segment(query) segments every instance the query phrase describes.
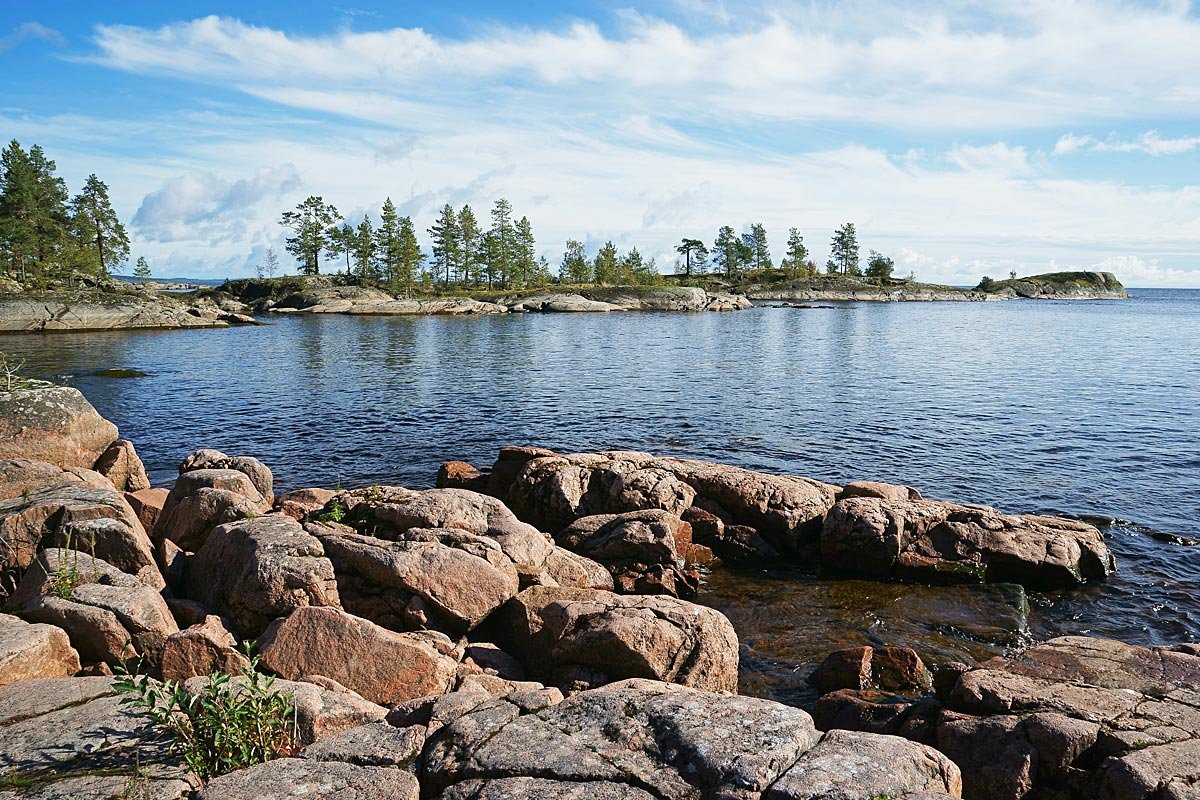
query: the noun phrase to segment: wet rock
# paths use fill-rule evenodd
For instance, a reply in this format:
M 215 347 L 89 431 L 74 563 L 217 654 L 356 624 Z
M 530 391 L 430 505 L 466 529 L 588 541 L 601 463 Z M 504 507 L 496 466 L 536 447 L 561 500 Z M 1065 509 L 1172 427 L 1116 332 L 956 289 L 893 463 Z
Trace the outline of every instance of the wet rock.
M 92 469 L 100 457 L 117 438 L 117 427 L 102 417 L 77 389 L 66 387 L 47 387 L 0 392 L 0 459 L 26 459 L 53 464 L 60 467 Z
M 693 506 L 684 512 L 682 519 L 691 525 L 693 542 L 697 545 L 706 547 L 722 561 L 733 565 L 774 561 L 780 558 L 779 552 L 764 540 L 753 527 L 728 524 L 719 516 L 698 506 Z
M 1141 800 L 1151 798 L 1176 798 L 1190 800 L 1196 797 L 1197 785 L 1200 781 L 1200 740 L 1189 740 L 1151 746 L 1110 759 L 1102 766 L 1099 797 L 1103 800 Z
M 274 620 L 297 608 L 309 606 L 340 606 L 333 566 L 324 555 L 321 543 L 303 530 L 298 522 L 281 514 L 271 514 L 253 519 L 230 523 L 215 528 L 202 547 L 187 563 L 184 580 L 188 596 L 220 614 L 229 616 L 242 636 L 256 636 Z
M 824 695 L 818 700 L 813 712 L 814 722 L 819 730 L 846 730 L 898 736 L 930 745 L 935 743 L 937 725 L 940 719 L 940 704 L 930 699 L 915 700 L 890 693 L 873 690 L 842 689 Z
M 198 551 L 206 541 L 211 531 L 220 525 L 258 516 L 270 510 L 271 505 L 255 487 L 250 478 L 240 471 L 231 469 L 196 469 L 180 475 L 165 501 L 155 531 L 156 538 L 168 538 L 185 550 Z
M 764 800 L 825 800 L 830 797 L 848 800 L 876 800 L 881 797 L 902 798 L 921 792 L 936 792 L 952 797 L 961 797 L 962 785 L 960 771 L 951 760 L 933 748 L 895 737 L 836 730 L 828 733 L 799 759 L 764 795 Z
M 183 682 L 193 677 L 218 673 L 232 675 L 241 674 L 251 663 L 238 649 L 238 641 L 217 616 L 208 616 L 200 624 L 191 626 L 168 637 L 164 645 L 161 660 L 161 675 L 164 680 Z
M 95 471 L 109 479 L 118 491 L 133 492 L 150 489 L 151 485 L 144 466 L 132 443 L 124 439 L 118 439 L 109 446 L 95 463 Z
M 676 516 L 660 509 L 580 518 L 558 534 L 555 541 L 606 566 L 612 574 L 618 591 L 631 594 L 665 594 L 678 597 L 692 597 L 700 583 L 697 571 L 683 568 L 676 543 L 691 544 L 691 526 Z
M 436 488 L 454 488 L 486 493 L 490 476 L 469 463 L 462 461 L 446 461 L 439 468 L 435 484 Z
M 31 624 L 9 614 L 0 614 L 0 686 L 23 681 L 70 677 L 80 670 L 79 654 L 71 647 L 69 637 L 60 627 L 44 624 Z
M 211 781 L 197 796 L 197 800 L 289 800 L 298 796 L 322 800 L 419 800 L 420 790 L 416 780 L 410 773 L 397 769 L 357 766 L 339 762 L 324 762 L 307 759 L 283 758 L 224 775 Z
M 54 625 L 66 631 L 73 646 L 85 661 L 102 661 L 112 665 L 122 664 L 128 659 L 143 655 L 151 664 L 157 664 L 167 637 L 178 631 L 175 620 L 158 591 L 99 559 L 73 550 L 48 549 L 41 552 L 6 605 L 6 609 L 28 621 Z
M 496 540 L 457 529 L 429 529 L 409 528 L 392 541 L 352 533 L 345 527 L 318 523 L 307 526 L 321 543 L 334 568 L 343 605 L 350 612 L 396 630 L 430 627 L 459 635 L 470 630 L 519 591 L 518 570 Z M 409 612 L 414 596 L 420 599 L 428 617 L 422 625 Z
M 822 566 L 850 573 L 934 583 L 1011 582 L 1034 588 L 1070 587 L 1090 580 L 1104 579 L 1116 567 L 1099 531 L 1086 523 L 1061 518 L 1004 514 L 989 507 L 920 500 L 898 501 L 864 497 L 853 497 L 839 501 L 826 518 L 821 536 Z
M 1033 788 L 1036 775 L 1037 753 L 1020 730 L 1020 718 L 1003 716 L 983 719 L 951 716 L 943 719 L 938 729 L 937 748 L 959 766 L 963 775 L 964 788 L 968 797 L 984 800 L 1015 800 L 1025 797 Z
M 838 496 L 839 500 L 851 497 L 858 497 L 875 498 L 896 501 L 923 500 L 920 492 L 912 487 L 875 481 L 854 481 L 843 486 Z
M 738 641 L 732 626 L 721 613 L 677 599 L 661 596 L 624 596 L 602 591 L 553 587 L 530 587 L 511 600 L 501 612 L 505 638 L 500 644 L 522 661 L 531 676 L 562 687 L 592 687 L 627 678 L 649 678 L 715 691 L 735 691 L 737 685 Z
M 0 687 L 0 785 L 4 785 L 12 798 L 38 798 L 42 800 L 122 800 L 133 797 L 155 800 L 185 800 L 194 788 L 190 778 L 171 755 L 151 735 L 146 722 L 121 705 L 110 678 L 65 678 L 52 680 L 25 681 Z
M 336 505 L 346 511 L 346 521 L 361 532 L 387 539 L 395 539 L 412 529 L 456 529 L 495 540 L 521 576 L 535 579 L 543 572 L 546 559 L 553 553 L 554 543 L 551 538 L 518 519 L 505 505 L 496 498 L 460 489 L 439 489 L 415 491 L 397 487 L 374 487 L 338 494 L 326 507 L 329 511 Z
M 891 647 L 874 648 L 870 646 L 844 649 L 831 653 L 809 679 L 821 694 L 841 689 L 875 689 L 896 692 L 922 693 L 931 690 L 933 677 L 916 652 L 909 648 Z
M 306 488 L 290 491 L 280 496 L 276 502 L 276 510 L 299 521 L 321 510 L 337 493 L 332 490 L 317 488 Z
M 449 639 L 431 632 L 413 633 L 396 633 L 334 608 L 308 606 L 299 608 L 270 626 L 258 641 L 263 667 L 292 680 L 308 674 L 320 674 L 337 681 L 371 701 L 390 706 L 415 697 L 447 692 L 453 684 L 459 657 Z
M 112 487 L 108 479 L 90 469 L 75 467 L 64 468 L 52 464 L 26 459 L 0 459 L 0 501 L 21 497 L 50 486 L 69 485 L 100 489 L 108 489 Z

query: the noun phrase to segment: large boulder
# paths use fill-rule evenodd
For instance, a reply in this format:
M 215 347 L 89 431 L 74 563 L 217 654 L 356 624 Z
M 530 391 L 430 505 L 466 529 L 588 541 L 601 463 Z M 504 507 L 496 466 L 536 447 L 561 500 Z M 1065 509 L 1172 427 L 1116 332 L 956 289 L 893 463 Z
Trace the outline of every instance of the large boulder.
M 117 490 L 124 492 L 134 492 L 151 489 L 151 485 L 144 466 L 132 443 L 124 439 L 118 439 L 109 446 L 95 463 L 95 471 L 109 479 Z
M 731 623 L 718 611 L 673 598 L 662 596 L 625 596 L 597 590 L 536 586 L 519 593 L 501 612 L 505 649 L 520 659 L 532 677 L 566 688 L 589 688 L 628 678 L 648 678 L 715 691 L 737 691 L 738 641 Z
M 0 459 L 29 459 L 67 468 L 74 467 L 92 469 L 100 457 L 118 437 L 117 426 L 102 417 L 77 389 L 66 387 L 45 387 L 0 392 Z
M 268 507 L 274 503 L 273 488 L 273 475 L 270 469 L 258 459 L 247 456 L 230 457 L 219 451 L 211 449 L 201 449 L 193 452 L 183 459 L 178 468 L 180 475 L 200 470 L 232 470 L 241 472 L 247 476 L 256 490 L 266 500 Z
M 298 520 L 303 520 L 310 515 L 320 511 L 338 492 L 327 489 L 314 487 L 292 490 L 280 496 L 276 499 L 275 509 Z
M 558 532 L 582 516 L 659 509 L 678 516 L 701 501 L 720 507 L 734 524 L 751 527 L 780 551 L 791 553 L 801 549 L 819 532 L 822 519 L 834 502 L 837 487 L 805 478 L 767 474 L 703 461 L 658 457 L 640 452 L 612 451 L 591 454 L 539 455 L 526 461 L 508 486 L 489 484 L 489 490 L 509 503 L 518 516 L 546 530 Z M 501 471 L 500 461 L 493 469 L 493 480 Z
M 272 504 L 262 495 L 244 472 L 232 469 L 195 469 L 180 475 L 164 502 L 154 533 L 156 539 L 168 538 L 186 551 L 197 551 L 203 546 L 212 530 L 220 525 L 254 517 L 268 512 Z
M 65 800 L 84 797 L 90 800 L 124 800 L 134 797 L 146 800 L 187 800 L 195 786 L 177 757 L 151 729 L 147 721 L 122 704 L 110 678 L 89 677 L 26 681 L 0 687 L 0 788 L 0 796 L 8 800 Z
M 699 585 L 699 574 L 695 569 L 685 569 L 677 547 L 691 543 L 691 526 L 673 514 L 659 509 L 584 517 L 576 520 L 554 537 L 558 543 L 606 566 L 612 572 L 616 588 L 623 593 L 638 594 L 666 594 L 678 597 L 693 597 Z
M 917 653 L 909 648 L 864 646 L 836 651 L 827 656 L 810 677 L 810 682 L 823 694 L 843 689 L 864 690 L 880 690 L 904 693 L 926 693 L 932 688 L 933 676 Z
M 924 500 L 891 500 L 875 497 L 852 497 L 837 502 L 826 519 L 821 535 L 822 566 L 842 572 L 930 583 L 1011 582 L 1031 588 L 1067 587 L 1109 576 L 1116 566 L 1099 530 L 1087 523 L 1054 517 L 1004 514 L 990 507 Z
M 325 507 L 331 514 L 336 508 L 345 515 L 345 521 L 360 532 L 386 539 L 396 539 L 411 529 L 456 529 L 495 540 L 523 578 L 534 578 L 543 572 L 546 560 L 556 547 L 552 539 L 532 526 L 521 521 L 497 498 L 461 489 L 437 489 L 418 491 L 397 487 L 373 487 L 338 494 Z
M 611 591 L 615 589 L 613 577 L 607 568 L 595 561 L 560 547 L 556 547 L 547 558 L 544 565 L 544 576 L 537 582 L 542 585 L 556 585 L 575 588 L 596 589 Z
M 251 663 L 239 650 L 238 642 L 218 616 L 208 616 L 201 623 L 191 626 L 168 637 L 162 651 L 160 671 L 163 679 L 182 682 L 197 676 L 204 676 L 216 673 L 234 675 L 242 673 Z
M 446 798 L 492 798 L 591 797 L 625 800 L 715 798 L 733 800 L 811 798 L 874 800 L 886 793 L 895 798 L 934 788 L 957 798 L 958 775 L 953 763 L 929 749 L 900 739 L 859 734 L 818 734 L 805 711 L 764 700 L 700 691 L 654 681 L 629 680 L 578 694 L 542 709 L 525 709 L 511 699 L 479 693 L 459 693 L 436 700 L 423 723 L 427 736 L 420 777 L 426 794 Z
M 60 467 L 53 464 L 25 459 L 0 459 L 0 500 L 18 498 L 43 488 L 62 484 L 104 489 L 113 488 L 109 480 L 93 470 L 76 467 Z
M 197 794 L 197 800 L 290 800 L 297 797 L 305 797 L 314 800 L 419 800 L 420 790 L 416 779 L 409 773 L 401 770 L 375 767 L 362 767 L 339 762 L 323 762 L 307 759 L 283 758 L 220 776 L 209 783 Z
M 9 614 L 0 614 L 0 687 L 20 681 L 70 677 L 80 670 L 79 654 L 71 647 L 68 635 L 61 628 L 46 624 L 31 624 Z
M 203 545 L 187 563 L 184 572 L 185 595 L 232 620 L 239 634 L 256 637 L 275 619 L 305 605 L 341 607 L 333 567 L 324 554 L 320 541 L 304 531 L 298 522 L 282 514 L 269 515 L 222 525 L 213 530 Z
M 281 676 L 294 680 L 309 675 L 320 675 L 338 682 L 373 702 L 388 706 L 413 698 L 446 692 L 452 687 L 461 653 L 446 636 L 432 632 L 396 633 L 337 609 L 322 607 L 302 607 L 273 623 L 258 640 L 263 666 Z
M 55 625 L 66 631 L 73 646 L 84 660 L 118 665 L 140 656 L 157 665 L 167 637 L 179 629 L 160 592 L 101 560 L 77 551 L 53 548 L 42 551 L 7 603 L 6 609 L 28 621 Z
M 342 526 L 312 522 L 306 527 L 321 543 L 335 570 L 342 606 L 348 611 L 394 630 L 436 629 L 460 635 L 474 628 L 492 612 L 519 591 L 518 570 L 496 540 L 457 529 L 407 529 L 393 541 L 357 534 Z
M 11 499 L 0 501 L 0 568 L 21 569 L 28 567 L 40 547 L 59 546 L 85 550 L 131 574 L 142 575 L 148 584 L 161 588 L 164 584 L 156 568 L 150 541 L 138 518 L 122 495 L 111 487 L 97 488 L 81 484 L 67 483 L 45 487 Z

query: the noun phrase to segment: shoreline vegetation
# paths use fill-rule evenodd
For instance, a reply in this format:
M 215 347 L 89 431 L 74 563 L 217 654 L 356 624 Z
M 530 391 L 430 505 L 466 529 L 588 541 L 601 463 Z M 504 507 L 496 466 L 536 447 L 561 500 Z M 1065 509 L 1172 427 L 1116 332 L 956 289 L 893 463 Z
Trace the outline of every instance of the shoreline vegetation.
M 998 280 L 986 276 L 972 289 L 921 283 L 912 275 L 895 278 L 893 258 L 873 250 L 861 259 L 857 228 L 849 221 L 834 231 L 824 271 L 819 270 L 799 229 L 790 227 L 784 257 L 774 260 L 764 223 L 747 224 L 741 234 L 731 225 L 721 226 L 711 245 L 685 236 L 675 248 L 674 274 L 664 274 L 634 246 L 623 254 L 610 239 L 590 258 L 580 240 L 568 240 L 556 272 L 537 246 L 531 222 L 502 197 L 494 202 L 486 227 L 470 206 L 443 206 L 429 230 L 430 253 L 418 243 L 415 222 L 386 198 L 376 220 L 368 213 L 354 226 L 320 196 L 311 196 L 279 217 L 279 226 L 288 232 L 285 248 L 296 260 L 300 276 L 279 278 L 279 256 L 268 246 L 256 268 L 258 279 L 231 280 L 218 289 L 159 292 L 152 281 L 153 267 L 143 255 L 135 260 L 130 283 L 110 276 L 130 260 L 131 240 L 108 199 L 108 187 L 93 174 L 73 198 L 53 162 L 37 144 L 26 151 L 15 139 L 0 154 L 0 332 L 86 331 L 137 328 L 206 328 L 255 323 L 254 314 L 277 312 L 372 314 L 482 314 L 518 312 L 731 311 L 770 301 L 979 301 L 1024 298 L 1103 299 L 1128 297 L 1115 275 L 1101 272 L 1071 272 Z M 321 275 L 322 256 L 339 271 Z

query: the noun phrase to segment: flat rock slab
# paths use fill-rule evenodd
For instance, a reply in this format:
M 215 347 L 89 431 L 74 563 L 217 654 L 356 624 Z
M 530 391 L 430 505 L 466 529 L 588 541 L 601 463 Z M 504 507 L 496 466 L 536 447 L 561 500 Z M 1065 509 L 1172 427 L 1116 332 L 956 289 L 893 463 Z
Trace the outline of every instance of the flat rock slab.
M 410 773 L 397 769 L 357 766 L 336 762 L 323 762 L 305 759 L 283 758 L 213 779 L 198 795 L 198 800 L 289 800 L 300 797 L 310 800 L 419 800 L 420 790 L 417 781 Z
M 187 797 L 193 788 L 186 771 L 160 747 L 150 743 L 145 721 L 123 708 L 109 678 L 70 678 L 29 681 L 0 687 L 0 784 L 12 787 L 13 798 L 107 798 L 146 797 L 165 800 Z

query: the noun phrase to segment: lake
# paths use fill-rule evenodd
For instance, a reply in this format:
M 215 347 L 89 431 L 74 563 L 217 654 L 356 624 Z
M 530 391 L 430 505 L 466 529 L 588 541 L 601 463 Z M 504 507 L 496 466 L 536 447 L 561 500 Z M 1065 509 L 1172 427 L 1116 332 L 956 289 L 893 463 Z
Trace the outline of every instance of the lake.
M 803 675 L 825 651 L 848 643 L 910 644 L 935 660 L 982 658 L 1029 639 L 1082 631 L 1144 644 L 1200 639 L 1200 610 L 1191 594 L 1200 580 L 1200 548 L 1158 540 L 1162 534 L 1200 538 L 1200 290 L 1134 290 L 1132 301 L 839 304 L 805 310 L 763 307 L 729 314 L 647 313 L 425 317 L 280 316 L 268 326 L 214 330 L 9 336 L 0 347 L 29 361 L 26 372 L 75 385 L 134 442 L 155 481 L 170 481 L 182 456 L 200 446 L 259 457 L 274 469 L 278 487 L 392 484 L 431 486 L 439 463 L 451 458 L 489 465 L 502 444 L 534 444 L 565 451 L 636 449 L 838 481 L 877 479 L 912 484 L 929 497 L 991 503 L 1009 511 L 1097 515 L 1118 521 L 1104 529 L 1119 562 L 1115 579 L 1073 591 L 1028 596 L 990 588 L 952 590 L 828 580 L 801 568 L 713 572 L 700 599 L 728 613 L 743 640 L 743 689 L 757 694 L 806 703 Z M 93 374 L 103 369 L 135 369 L 147 375 L 125 380 Z

